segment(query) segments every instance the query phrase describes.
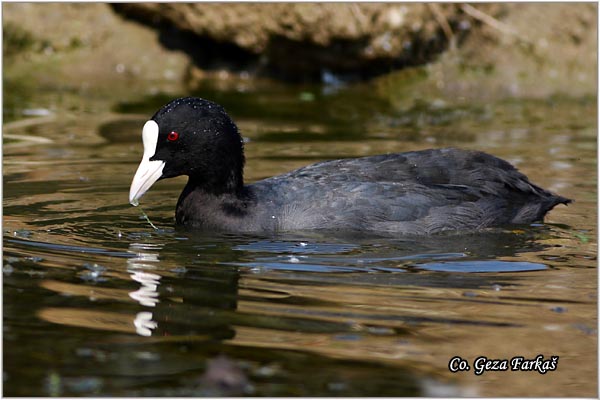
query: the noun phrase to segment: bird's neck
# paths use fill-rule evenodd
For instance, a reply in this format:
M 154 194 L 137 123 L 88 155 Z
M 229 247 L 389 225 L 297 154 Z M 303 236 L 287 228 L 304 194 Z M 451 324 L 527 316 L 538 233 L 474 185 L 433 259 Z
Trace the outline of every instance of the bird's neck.
M 244 187 L 241 181 L 237 182 L 240 186 L 233 185 L 229 190 L 219 190 L 215 191 L 210 185 L 200 184 L 194 179 L 190 178 L 188 182 L 181 194 L 178 200 L 176 208 L 176 222 L 181 225 L 191 226 L 197 228 L 204 228 L 220 230 L 230 228 L 239 225 L 239 220 L 245 217 L 253 205 L 253 199 L 249 189 Z
M 203 171 L 190 173 L 184 192 L 198 191 L 217 196 L 226 194 L 237 195 L 241 194 L 244 186 L 243 174 L 243 170 L 241 166 L 229 169 L 219 169 L 215 166 L 209 172 Z

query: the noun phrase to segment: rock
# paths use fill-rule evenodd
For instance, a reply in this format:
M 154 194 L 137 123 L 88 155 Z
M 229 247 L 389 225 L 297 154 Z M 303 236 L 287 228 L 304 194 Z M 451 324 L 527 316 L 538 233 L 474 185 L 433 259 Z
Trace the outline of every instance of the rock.
M 199 380 L 200 386 L 200 395 L 204 397 L 221 397 L 226 396 L 228 397 L 239 396 L 252 393 L 252 387 L 244 371 L 237 365 L 235 361 L 223 355 L 218 356 L 218 357 L 208 360 L 206 370 Z

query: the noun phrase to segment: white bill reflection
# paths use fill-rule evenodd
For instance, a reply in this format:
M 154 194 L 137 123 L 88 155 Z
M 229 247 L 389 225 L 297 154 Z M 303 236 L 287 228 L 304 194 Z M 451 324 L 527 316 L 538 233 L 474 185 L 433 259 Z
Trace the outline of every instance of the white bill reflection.
M 127 260 L 128 265 L 127 270 L 131 275 L 131 279 L 140 284 L 140 287 L 135 291 L 128 293 L 131 298 L 135 300 L 141 305 L 147 307 L 155 307 L 159 302 L 159 288 L 161 276 L 155 273 L 148 271 L 156 269 L 156 265 L 159 261 L 158 251 L 162 250 L 163 244 L 157 244 L 131 243 L 128 250 L 136 256 Z M 142 336 L 152 336 L 152 330 L 156 329 L 158 325 L 153 319 L 153 313 L 145 311 L 137 314 L 133 322 L 137 333 Z
M 152 330 L 157 328 L 158 324 L 152 320 L 153 316 L 152 312 L 139 312 L 136 316 L 134 320 L 134 325 L 136 329 L 136 333 L 142 336 L 152 336 Z
M 137 301 L 143 306 L 154 307 L 159 302 L 158 298 L 159 294 L 157 290 L 161 276 L 155 274 L 142 271 L 132 271 L 131 279 L 138 282 L 142 285 L 138 290 L 129 293 L 129 296 Z

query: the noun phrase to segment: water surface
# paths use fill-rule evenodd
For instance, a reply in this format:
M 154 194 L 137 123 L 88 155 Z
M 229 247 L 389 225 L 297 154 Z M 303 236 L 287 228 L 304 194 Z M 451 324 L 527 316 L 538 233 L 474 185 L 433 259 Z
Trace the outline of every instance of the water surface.
M 246 141 L 247 160 L 246 181 L 254 181 L 320 160 L 449 146 L 488 151 L 515 164 L 537 184 L 576 200 L 572 205 L 556 207 L 544 224 L 508 227 L 484 233 L 416 238 L 301 233 L 270 236 L 195 233 L 178 229 L 173 224 L 174 206 L 186 178 L 159 181 L 142 199 L 142 206 L 159 230 L 154 230 L 136 209 L 127 203 L 129 185 L 141 156 L 141 125 L 170 95 L 145 98 L 136 103 L 112 102 L 108 113 L 93 99 L 76 99 L 77 107 L 64 108 L 64 94 L 47 93 L 6 103 L 3 136 L 3 183 L 4 396 L 185 396 L 222 395 L 315 396 L 474 396 L 595 396 L 597 387 L 596 154 L 596 99 L 505 100 L 483 105 L 440 99 L 396 102 L 376 95 L 368 85 L 351 88 L 297 87 L 228 92 L 208 90 L 197 94 L 224 104 L 238 123 Z M 472 364 L 477 356 L 500 359 L 538 356 L 559 356 L 558 368 L 543 375 L 537 372 L 449 372 L 447 363 L 456 355 Z

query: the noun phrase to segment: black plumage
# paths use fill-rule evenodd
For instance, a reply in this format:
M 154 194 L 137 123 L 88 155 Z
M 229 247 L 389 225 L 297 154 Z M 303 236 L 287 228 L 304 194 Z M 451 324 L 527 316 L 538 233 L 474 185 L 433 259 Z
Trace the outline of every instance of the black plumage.
M 568 204 L 571 200 L 551 193 L 535 185 L 506 161 L 482 152 L 447 148 L 321 162 L 247 185 L 243 181 L 243 144 L 237 128 L 221 106 L 206 100 L 195 98 L 182 98 L 169 103 L 153 116 L 160 130 L 155 154 L 150 160 L 164 161 L 163 175 L 158 179 L 188 174 L 189 180 L 177 203 L 175 220 L 179 224 L 199 229 L 240 232 L 270 232 L 304 230 L 372 231 L 395 234 L 432 234 L 447 231 L 470 231 L 514 223 L 521 224 L 543 220 L 545 214 L 559 203 Z M 175 130 L 181 136 L 175 144 L 166 140 L 166 134 Z

